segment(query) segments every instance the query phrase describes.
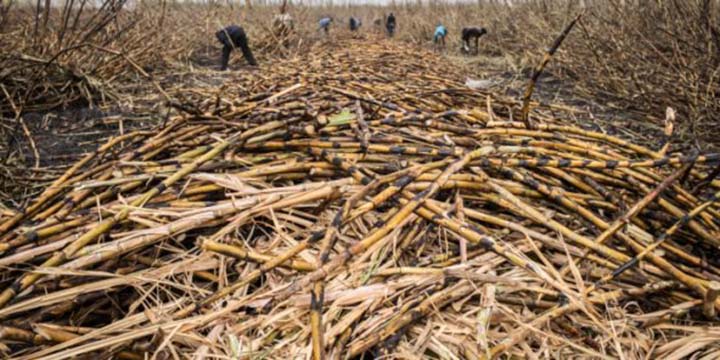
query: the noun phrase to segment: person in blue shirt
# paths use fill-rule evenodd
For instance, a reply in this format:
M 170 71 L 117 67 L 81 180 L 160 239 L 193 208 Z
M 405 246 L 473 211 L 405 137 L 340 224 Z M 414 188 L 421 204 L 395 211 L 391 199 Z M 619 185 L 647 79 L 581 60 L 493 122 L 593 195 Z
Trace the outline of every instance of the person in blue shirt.
M 434 35 L 433 41 L 435 46 L 435 49 L 443 49 L 447 46 L 446 45 L 445 39 L 447 35 L 447 30 L 442 24 L 438 24 L 438 25 L 435 30 Z
M 332 18 L 328 17 L 323 17 L 319 22 L 320 29 L 321 29 L 327 34 L 328 34 L 330 25 L 332 22 L 333 21 Z
M 248 44 L 248 39 L 243 28 L 237 25 L 231 25 L 215 33 L 216 37 L 223 46 L 221 62 L 221 70 L 227 70 L 230 54 L 234 48 L 240 48 L 242 52 L 243 56 L 250 65 L 254 66 L 258 65 Z

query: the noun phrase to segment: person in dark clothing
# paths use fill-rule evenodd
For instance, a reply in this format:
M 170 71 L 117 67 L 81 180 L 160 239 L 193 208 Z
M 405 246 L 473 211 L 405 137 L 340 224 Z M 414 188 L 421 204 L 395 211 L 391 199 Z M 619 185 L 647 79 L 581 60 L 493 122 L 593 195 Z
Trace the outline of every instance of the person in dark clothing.
M 461 35 L 463 46 L 463 50 L 467 53 L 471 52 L 469 46 L 470 42 L 474 37 L 475 43 L 475 53 L 478 54 L 479 38 L 488 32 L 486 29 L 481 27 L 468 27 L 462 29 L 462 35 Z
M 396 19 L 393 13 L 390 13 L 387 18 L 386 21 L 386 27 L 388 34 L 389 37 L 393 37 L 396 26 Z
M 215 33 L 217 38 L 223 46 L 221 62 L 221 70 L 226 70 L 228 66 L 230 54 L 234 48 L 240 48 L 242 52 L 243 56 L 250 65 L 256 66 L 257 63 L 248 44 L 248 39 L 243 28 L 237 25 L 231 25 Z
M 356 31 L 361 27 L 362 23 L 360 19 L 354 17 L 350 17 L 349 22 L 350 30 L 352 31 Z

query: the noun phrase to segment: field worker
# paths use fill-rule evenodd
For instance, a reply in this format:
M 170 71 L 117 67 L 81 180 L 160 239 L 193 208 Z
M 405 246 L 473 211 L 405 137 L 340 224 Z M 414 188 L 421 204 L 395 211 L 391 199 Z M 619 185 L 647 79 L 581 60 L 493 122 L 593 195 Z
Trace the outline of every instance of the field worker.
M 436 49 L 440 47 L 444 49 L 446 45 L 445 39 L 447 34 L 447 30 L 442 24 L 438 24 L 438 25 L 435 30 L 434 35 L 433 41 Z
M 332 18 L 328 17 L 323 17 L 319 22 L 320 29 L 321 29 L 327 34 L 328 34 L 330 25 L 332 22 L 333 21 Z
M 462 36 L 463 49 L 466 53 L 470 53 L 470 47 L 469 45 L 471 40 L 474 39 L 475 41 L 475 53 L 478 54 L 479 38 L 488 32 L 486 29 L 481 27 L 467 27 L 462 29 L 462 33 L 461 38 Z
M 353 17 L 350 17 L 349 24 L 351 32 L 352 31 L 357 31 L 360 27 L 362 24 L 361 20 L 357 18 Z
M 273 27 L 275 35 L 279 37 L 283 37 L 287 35 L 294 30 L 294 21 L 290 14 L 286 13 L 276 14 L 273 20 Z
M 223 46 L 221 62 L 221 70 L 226 70 L 228 66 L 230 53 L 235 48 L 240 48 L 243 54 L 243 56 L 250 65 L 256 66 L 257 63 L 248 44 L 248 39 L 243 28 L 237 25 L 231 25 L 217 32 L 216 36 Z
M 280 10 L 280 14 L 276 14 L 273 20 L 273 27 L 275 35 L 279 37 L 284 37 L 294 30 L 294 20 L 287 11 L 287 0 L 283 0 Z
M 388 33 L 388 36 L 391 37 L 395 34 L 394 33 L 396 26 L 396 19 L 393 13 L 390 13 L 387 18 L 386 21 L 386 29 Z

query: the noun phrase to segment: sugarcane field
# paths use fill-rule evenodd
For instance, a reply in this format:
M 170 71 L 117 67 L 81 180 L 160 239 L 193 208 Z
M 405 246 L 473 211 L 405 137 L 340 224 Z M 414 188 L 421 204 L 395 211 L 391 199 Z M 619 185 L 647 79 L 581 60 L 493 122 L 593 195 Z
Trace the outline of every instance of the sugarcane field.
M 720 0 L 345 0 L 196 0 L 0 0 L 0 357 L 10 359 L 411 359 L 720 359 Z

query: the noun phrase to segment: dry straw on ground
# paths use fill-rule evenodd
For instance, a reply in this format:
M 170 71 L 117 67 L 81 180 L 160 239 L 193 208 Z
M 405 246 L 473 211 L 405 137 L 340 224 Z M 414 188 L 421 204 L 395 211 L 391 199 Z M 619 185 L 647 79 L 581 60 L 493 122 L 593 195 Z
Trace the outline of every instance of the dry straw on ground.
M 343 358 L 355 356 L 397 358 L 490 358 L 498 355 L 549 358 L 649 358 L 718 357 L 720 332 L 716 329 L 720 268 L 717 257 L 720 240 L 718 154 L 680 151 L 668 143 L 650 147 L 574 124 L 590 115 L 565 105 L 529 103 L 529 129 L 523 121 L 522 101 L 466 87 L 463 68 L 448 67 L 446 59 L 421 48 L 367 34 L 316 39 L 302 31 L 280 47 L 273 37 L 258 40 L 265 61 L 260 68 L 225 73 L 176 65 L 167 59 L 202 57 L 204 53 L 167 41 L 179 53 L 163 57 L 152 75 L 150 56 L 126 57 L 120 75 L 144 80 L 117 93 L 158 118 L 156 128 L 125 130 L 52 177 L 52 183 L 20 208 L 0 208 L 0 324 L 0 342 L 6 355 L 23 359 L 104 358 Z M 552 30 L 547 42 L 562 29 Z
M 676 355 L 702 344 L 703 352 L 713 354 L 717 335 L 703 326 L 703 304 L 720 272 L 712 256 L 717 246 L 717 210 L 702 188 L 690 189 L 704 178 L 704 164 L 717 161 L 718 156 L 665 154 L 603 134 L 567 126 L 546 107 L 531 113 L 538 129 L 527 130 L 518 121 L 521 104 L 463 87 L 460 74 L 436 70 L 439 58 L 390 41 L 336 40 L 313 47 L 312 54 L 276 63 L 273 72 L 235 73 L 225 87 L 188 94 L 187 113 L 173 117 L 157 132 L 134 131 L 105 145 L 66 172 L 22 213 L 6 214 L 1 227 L 6 284 L 0 298 L 5 344 L 14 356 L 58 358 L 91 353 L 133 358 L 147 352 L 175 356 L 199 352 L 248 357 L 294 357 L 309 353 L 313 336 L 318 350 L 334 356 L 376 353 L 392 356 L 481 357 L 504 352 L 561 356 L 573 353 L 595 356 Z

